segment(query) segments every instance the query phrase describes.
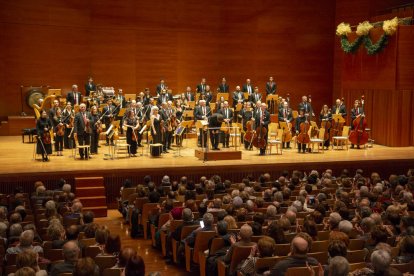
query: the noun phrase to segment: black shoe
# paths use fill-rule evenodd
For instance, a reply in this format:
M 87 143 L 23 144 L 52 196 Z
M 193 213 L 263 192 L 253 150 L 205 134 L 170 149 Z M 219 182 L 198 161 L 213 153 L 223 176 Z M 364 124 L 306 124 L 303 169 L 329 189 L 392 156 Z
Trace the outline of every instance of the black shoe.
M 98 149 L 99 148 L 102 146 L 98 145 Z
M 84 156 L 82 156 L 81 155 L 80 160 L 84 160 Z
M 105 146 L 109 146 L 109 143 L 106 143 Z
M 361 149 L 361 148 L 358 144 L 357 149 Z
M 352 150 L 354 147 L 354 145 L 351 145 Z

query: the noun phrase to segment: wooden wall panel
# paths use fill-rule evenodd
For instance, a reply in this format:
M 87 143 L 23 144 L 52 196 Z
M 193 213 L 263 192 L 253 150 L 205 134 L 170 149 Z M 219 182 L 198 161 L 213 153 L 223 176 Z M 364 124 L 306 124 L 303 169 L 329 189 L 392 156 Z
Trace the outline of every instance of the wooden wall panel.
M 399 26 L 398 31 L 398 40 L 397 63 L 397 89 L 413 89 L 414 87 L 414 38 L 414 30 L 413 26 Z
M 137 93 L 147 86 L 153 91 L 160 78 L 165 78 L 169 86 L 175 91 L 183 91 L 188 84 L 193 88 L 205 76 L 214 91 L 222 76 L 226 77 L 232 89 L 249 77 L 264 91 L 264 85 L 270 75 L 274 76 L 282 94 L 291 93 L 294 108 L 302 95 L 312 93 L 317 111 L 324 102 L 331 103 L 332 71 L 333 61 L 332 57 L 333 29 L 335 3 L 328 0 L 319 1 L 311 5 L 300 5 L 300 1 L 278 2 L 266 0 L 250 1 L 244 0 L 235 2 L 230 0 L 196 1 L 185 0 L 175 1 L 155 0 L 150 2 L 129 0 L 123 1 L 57 1 L 47 0 L 41 1 L 17 0 L 0 3 L 3 8 L 0 12 L 2 17 L 4 37 L 0 50 L 4 50 L 0 62 L 5 68 L 2 94 L 7 102 L 0 105 L 0 117 L 20 114 L 19 85 L 39 85 L 46 84 L 68 91 L 74 82 L 82 87 L 88 75 L 93 75 L 96 82 L 124 89 L 124 93 Z

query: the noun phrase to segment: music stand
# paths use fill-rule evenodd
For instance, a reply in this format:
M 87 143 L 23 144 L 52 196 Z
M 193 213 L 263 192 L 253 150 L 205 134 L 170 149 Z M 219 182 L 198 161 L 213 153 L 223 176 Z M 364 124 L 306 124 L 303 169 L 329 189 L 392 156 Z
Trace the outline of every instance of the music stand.
M 181 142 L 177 146 L 178 150 L 177 151 L 177 155 L 173 156 L 176 157 L 181 157 L 181 153 L 179 152 L 181 152 L 182 142 L 182 135 L 184 132 L 186 128 L 187 127 L 185 127 L 181 125 L 179 125 L 174 132 L 174 137 L 175 135 L 176 139 L 179 137 Z
M 113 121 L 111 124 L 111 125 L 106 132 L 106 136 L 107 135 L 110 140 L 114 134 L 115 129 L 118 128 L 118 132 L 119 130 L 120 122 L 119 120 L 117 121 Z M 113 148 L 112 143 L 110 143 L 108 147 L 108 154 L 104 155 L 104 160 L 114 159 L 114 155 L 115 151 L 114 146 Z
M 188 108 L 193 109 L 195 108 L 195 101 L 188 101 L 187 104 L 188 104 Z
M 228 101 L 229 97 L 229 93 L 217 93 L 216 102 L 220 102 L 218 101 L 222 98 L 220 97 L 223 97 L 225 101 Z
M 124 96 L 126 101 L 129 102 L 133 101 L 131 100 L 136 100 L 136 96 L 137 98 L 136 94 L 125 94 Z
M 185 110 L 183 113 L 183 118 L 189 118 L 193 119 L 194 117 L 194 115 L 193 110 Z
M 210 108 L 212 113 L 216 108 L 216 103 L 210 103 Z

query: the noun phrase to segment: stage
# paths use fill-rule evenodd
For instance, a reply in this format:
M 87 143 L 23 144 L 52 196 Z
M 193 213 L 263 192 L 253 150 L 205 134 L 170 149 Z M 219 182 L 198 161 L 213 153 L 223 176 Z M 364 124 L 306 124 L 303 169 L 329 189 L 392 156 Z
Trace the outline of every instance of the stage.
M 347 168 L 352 171 L 358 168 L 362 168 L 367 172 L 377 171 L 385 178 L 391 173 L 404 173 L 410 168 L 414 168 L 414 147 L 387 147 L 375 144 L 372 148 L 341 150 L 332 150 L 316 153 L 299 154 L 295 148 L 284 150 L 282 155 L 275 153 L 274 146 L 271 155 L 259 156 L 259 150 L 247 151 L 238 147 L 242 152 L 241 160 L 202 161 L 195 156 L 196 144 L 196 139 L 184 140 L 183 147 L 179 152 L 175 146 L 169 153 L 157 158 L 150 156 L 148 147 L 138 148 L 138 157 L 104 160 L 105 155 L 109 153 L 108 147 L 101 143 L 98 155 L 93 155 L 91 160 L 75 160 L 72 156 L 72 150 L 64 150 L 64 156 L 51 155 L 49 163 L 33 159 L 34 143 L 22 143 L 21 136 L 2 136 L 0 140 L 0 163 L 0 192 L 5 193 L 12 192 L 15 186 L 19 185 L 28 191 L 32 191 L 32 184 L 37 180 L 42 180 L 49 188 L 53 188 L 59 178 L 63 177 L 71 184 L 76 176 L 103 176 L 105 180 L 107 203 L 111 204 L 119 194 L 119 189 L 125 179 L 130 178 L 135 185 L 141 183 L 144 176 L 148 174 L 153 176 L 154 181 L 160 181 L 163 175 L 170 175 L 173 181 L 184 175 L 196 182 L 204 175 L 208 177 L 218 173 L 224 179 L 230 179 L 234 181 L 240 181 L 249 174 L 255 177 L 264 172 L 269 172 L 273 177 L 277 177 L 283 169 L 291 171 L 295 169 L 308 171 L 315 168 L 319 170 L 330 168 L 339 173 L 342 168 Z M 221 149 L 221 152 L 235 149 Z

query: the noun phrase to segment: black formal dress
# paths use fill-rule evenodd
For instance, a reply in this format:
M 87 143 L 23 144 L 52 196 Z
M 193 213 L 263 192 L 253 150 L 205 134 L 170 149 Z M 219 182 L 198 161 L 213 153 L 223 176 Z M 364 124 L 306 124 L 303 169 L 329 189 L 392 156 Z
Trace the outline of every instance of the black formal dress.
M 63 141 L 64 141 L 64 148 L 67 149 L 72 149 L 74 146 L 73 131 L 72 133 L 74 118 L 75 114 L 74 111 L 70 111 L 70 112 L 65 109 L 64 109 L 62 113 L 62 117 L 64 117 L 65 129 L 65 133 Z
M 162 144 L 162 140 L 161 125 L 161 116 L 159 113 L 157 117 L 153 116 L 153 125 L 154 129 L 151 126 L 151 133 L 153 140 L 153 144 L 160 143 L 158 144 Z M 155 135 L 154 130 L 155 129 L 156 133 Z
M 329 112 L 325 114 L 321 113 L 319 116 L 320 121 L 322 127 L 322 122 L 326 122 L 325 127 L 325 135 L 327 134 L 328 139 L 324 141 L 323 147 L 329 148 L 330 144 L 330 143 L 329 135 L 331 127 L 327 128 L 326 125 L 329 121 L 330 123 L 332 119 L 332 114 Z
M 212 146 L 214 150 L 218 150 L 219 138 L 219 134 L 220 130 L 218 129 L 211 129 L 210 132 L 210 139 Z M 220 114 L 218 113 L 214 113 L 209 119 L 209 125 L 208 123 L 209 128 L 220 128 L 221 126 L 221 122 L 218 121 L 218 116 L 220 116 Z
M 229 123 L 228 126 L 232 126 L 233 115 L 233 111 L 229 108 L 224 108 L 220 110 L 219 113 L 223 115 L 223 119 L 229 119 Z M 229 141 L 231 129 L 229 129 L 227 133 L 223 132 L 222 133 L 222 139 L 223 147 L 229 147 Z
M 86 112 L 79 112 L 75 115 L 74 128 L 74 133 L 77 134 L 77 138 L 79 146 L 80 145 L 90 145 L 90 138 L 91 130 L 90 119 L 90 115 L 89 113 L 85 111 Z M 89 151 L 82 148 L 79 148 L 79 152 L 81 159 L 88 159 L 89 157 Z
M 86 97 L 89 97 L 91 92 L 91 91 L 96 92 L 97 90 L 96 86 L 93 82 L 91 83 L 89 83 L 89 82 L 85 84 L 85 93 Z
M 37 154 L 41 154 L 44 161 L 48 160 L 47 156 L 48 154 L 52 154 L 52 147 L 50 134 L 49 130 L 51 130 L 53 126 L 51 120 L 48 118 L 39 118 L 36 123 L 36 127 L 38 138 L 36 150 Z M 46 131 L 44 130 L 47 129 Z
M 125 118 L 124 122 L 128 125 L 126 132 L 127 145 L 128 144 L 130 145 L 129 150 L 129 154 L 135 155 L 137 153 L 137 149 L 138 133 L 134 132 L 135 131 L 131 128 L 134 127 L 137 125 L 137 119 L 135 118 Z
M 98 154 L 99 136 L 99 124 L 96 123 L 99 121 L 100 115 L 99 113 L 94 114 L 96 115 L 91 114 L 90 117 L 90 123 L 92 131 L 91 134 L 91 138 L 90 153 L 93 154 Z
M 58 117 L 54 116 L 53 119 L 53 124 L 55 136 L 55 151 L 58 152 L 63 151 L 63 143 L 65 131 L 64 128 L 65 128 L 63 120 L 64 119 L 62 116 Z M 61 122 L 63 125 L 60 126 Z M 60 130 L 61 128 L 61 132 Z

